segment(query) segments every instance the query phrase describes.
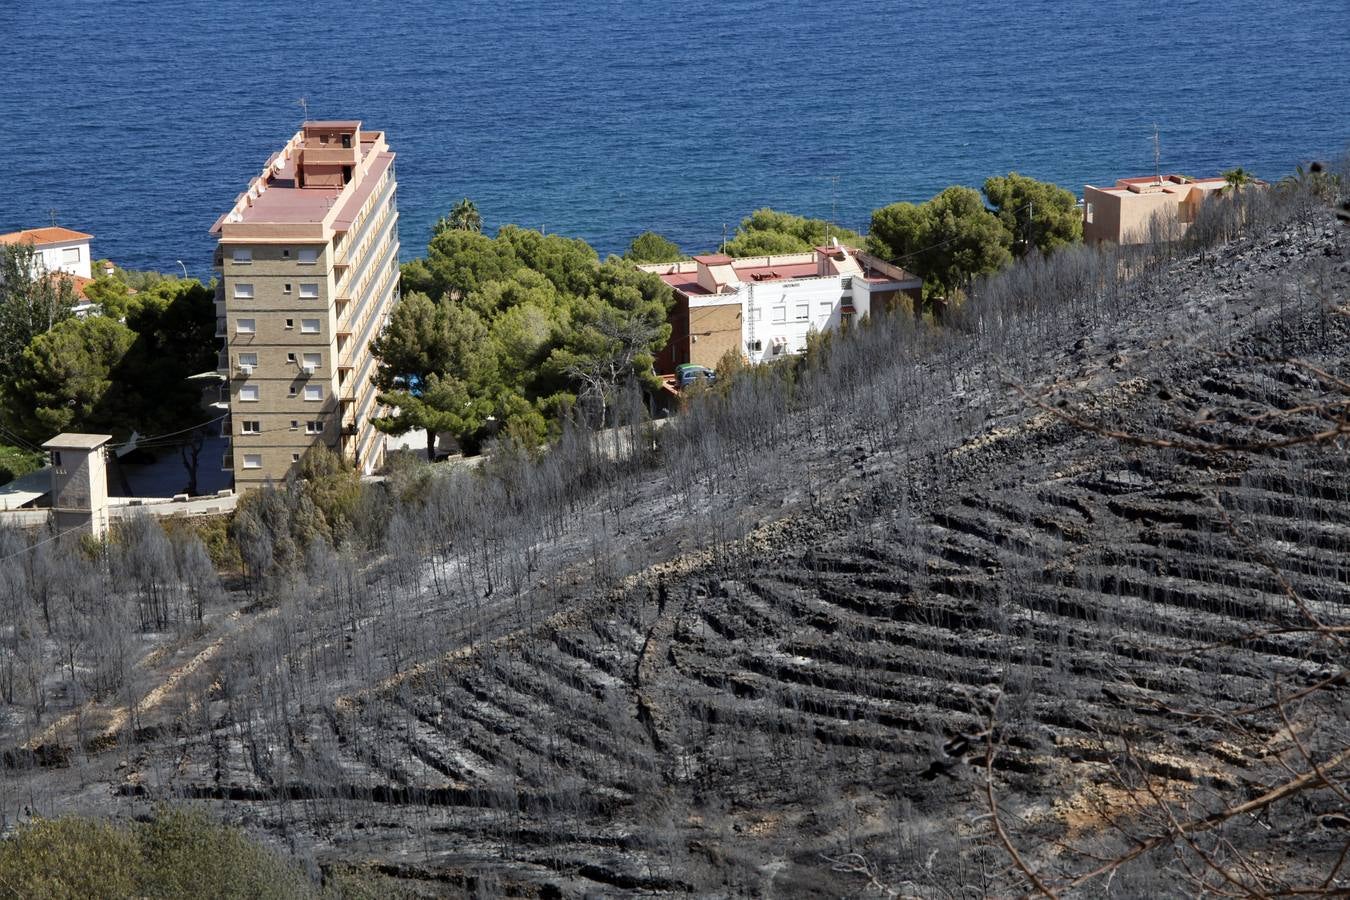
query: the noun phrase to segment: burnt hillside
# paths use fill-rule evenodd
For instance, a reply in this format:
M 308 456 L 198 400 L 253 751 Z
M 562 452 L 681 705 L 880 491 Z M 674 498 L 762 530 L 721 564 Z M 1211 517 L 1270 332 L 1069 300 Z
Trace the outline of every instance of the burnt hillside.
M 1144 854 L 1111 875 L 1078 884 L 1084 896 L 1189 894 L 1236 879 L 1264 890 L 1328 878 L 1345 843 L 1343 750 L 1349 745 L 1341 633 L 1350 618 L 1350 467 L 1342 427 L 1350 369 L 1350 255 L 1329 214 L 1308 212 L 1205 249 L 1154 249 L 1150 258 L 1075 258 L 993 281 L 941 334 L 897 320 L 839 343 L 794 382 L 791 402 L 768 378 L 696 409 L 661 435 L 661 456 L 618 480 L 576 487 L 535 532 L 513 513 L 481 542 L 436 524 L 469 521 L 466 494 L 431 491 L 421 513 L 401 510 L 387 526 L 400 537 L 373 561 L 310 554 L 299 577 L 149 660 L 128 699 L 110 698 L 53 726 L 8 755 L 6 804 L 37 794 L 53 808 L 138 811 L 158 799 L 195 798 L 282 838 L 320 863 L 369 864 L 419 890 L 545 896 L 605 894 L 981 896 L 1046 887 L 1071 894 L 1076 879 L 1182 821 L 1218 813 L 1330 761 L 1327 781 Z M 568 475 L 531 470 L 530 490 Z

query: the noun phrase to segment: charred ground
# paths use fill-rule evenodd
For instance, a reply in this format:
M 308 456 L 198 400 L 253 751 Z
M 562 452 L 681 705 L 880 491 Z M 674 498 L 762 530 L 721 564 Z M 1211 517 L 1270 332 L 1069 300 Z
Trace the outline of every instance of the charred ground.
M 4 777 L 6 810 L 136 812 L 161 799 L 196 799 L 283 839 L 320 864 L 369 865 L 419 890 L 553 896 L 597 893 L 998 895 L 1033 888 L 1032 874 L 1057 891 L 1168 826 L 1247 802 L 1349 747 L 1341 644 L 1307 622 L 1342 628 L 1350 617 L 1350 489 L 1344 439 L 1310 440 L 1345 416 L 1335 379 L 1350 380 L 1346 237 L 1323 209 L 1303 207 L 1202 249 L 1152 248 L 1133 257 L 1089 252 L 1025 266 L 976 289 L 977 301 L 938 331 L 896 317 L 828 347 L 793 379 L 752 376 L 661 432 L 659 454 L 636 434 L 629 464 L 608 470 L 588 440 L 539 465 L 503 458 L 488 475 L 434 479 L 395 504 L 378 557 L 316 545 L 292 573 L 272 575 L 216 607 L 201 632 L 158 641 L 122 691 L 34 721 L 12 716 Z M 1092 894 L 1188 893 L 1223 881 L 1205 859 L 1277 885 L 1325 878 L 1345 845 L 1342 799 L 1327 785 L 1205 831 L 1217 839 L 1193 852 L 1177 839 L 1080 888 Z M 1304 698 L 1245 712 L 1321 684 Z

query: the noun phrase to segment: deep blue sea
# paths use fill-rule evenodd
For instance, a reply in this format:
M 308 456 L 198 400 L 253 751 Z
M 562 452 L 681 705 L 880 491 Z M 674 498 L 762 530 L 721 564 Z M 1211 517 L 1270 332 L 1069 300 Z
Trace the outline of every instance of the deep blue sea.
M 871 209 L 896 200 L 921 200 L 952 182 L 978 186 L 986 176 L 1016 170 L 1072 188 L 1153 170 L 1153 125 L 1161 130 L 1162 168 L 1200 176 L 1239 164 L 1269 179 L 1289 172 L 1297 162 L 1338 153 L 1350 142 L 1350 1 L 1121 3 L 1102 0 L 995 2 L 818 2 L 739 0 L 685 3 L 407 0 L 309 3 L 254 0 L 0 0 L 0 116 L 8 136 L 0 153 L 0 231 L 57 222 L 95 234 L 94 251 L 129 267 L 174 270 L 181 258 L 194 275 L 209 277 L 210 225 L 302 120 L 301 96 L 314 118 L 356 118 L 385 131 L 398 155 L 404 258 L 422 253 L 433 220 L 462 195 L 476 199 L 489 228 L 509 222 L 585 238 L 603 253 L 620 251 L 637 232 L 654 228 L 694 251 L 712 247 L 743 215 L 765 204 L 864 228 Z

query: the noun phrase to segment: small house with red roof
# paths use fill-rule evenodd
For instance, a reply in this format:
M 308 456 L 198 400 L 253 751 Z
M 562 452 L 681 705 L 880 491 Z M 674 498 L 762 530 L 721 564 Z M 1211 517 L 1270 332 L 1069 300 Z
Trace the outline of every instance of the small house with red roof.
M 723 254 L 700 255 L 683 262 L 640 265 L 641 269 L 658 275 L 674 290 L 675 304 L 670 314 L 672 338 L 657 359 L 658 371 L 671 374 L 681 363 L 714 367 L 727 351 L 736 351 L 753 364 L 804 352 L 809 333 L 840 329 L 901 301 L 902 296 L 917 300 L 921 294 L 922 278 L 903 269 L 837 242 L 802 253 L 733 258 Z

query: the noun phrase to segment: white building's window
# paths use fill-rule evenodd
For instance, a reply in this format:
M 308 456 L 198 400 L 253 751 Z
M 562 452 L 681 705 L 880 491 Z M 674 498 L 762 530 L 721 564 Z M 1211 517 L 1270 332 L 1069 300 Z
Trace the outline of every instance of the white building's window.
M 308 334 L 315 334 L 319 333 L 320 327 L 320 320 L 316 318 L 314 319 L 301 319 L 301 332 Z
M 254 318 L 240 318 L 236 320 L 236 329 L 238 333 L 245 334 L 251 334 L 256 332 L 256 323 Z
M 251 434 L 255 435 L 261 433 L 260 420 L 244 420 L 241 424 L 241 432 L 244 434 Z
M 323 430 L 323 422 L 320 420 L 306 421 L 306 434 L 320 434 Z
M 68 264 L 79 263 L 81 259 L 80 247 L 73 247 L 62 249 L 62 262 Z
M 260 398 L 260 390 L 259 385 L 244 385 L 240 387 L 238 396 L 240 401 L 247 402 L 257 402 Z
M 801 303 L 796 305 L 795 319 L 798 321 L 805 321 L 810 319 L 810 303 Z
M 290 430 L 297 430 L 299 427 L 299 420 L 290 420 Z
M 238 360 L 239 365 L 244 366 L 244 365 L 256 367 L 258 364 L 258 354 L 255 352 L 251 352 L 247 353 L 239 353 Z
M 318 299 L 319 292 L 317 283 L 301 283 L 299 287 L 299 297 L 303 299 Z
M 234 248 L 232 251 L 232 261 L 236 264 L 250 264 L 253 260 L 251 248 Z
M 318 401 L 323 399 L 323 388 L 319 385 L 310 385 L 305 387 L 304 392 L 304 400 L 309 401 Z
M 756 322 L 762 321 L 762 315 L 763 311 L 762 308 L 756 307 L 751 312 L 751 321 Z
M 252 283 L 235 283 L 233 293 L 234 298 L 239 299 L 251 299 L 255 296 Z
M 284 320 L 284 327 L 287 329 L 294 329 L 294 321 L 291 317 Z
M 299 250 L 298 262 L 301 264 L 311 265 L 316 263 L 319 251 L 314 248 L 303 248 Z
M 834 306 L 830 301 L 822 301 L 819 306 L 819 315 L 823 318 L 827 319 L 832 315 Z
M 303 365 L 317 368 L 321 367 L 322 357 L 320 353 L 307 353 L 309 352 L 303 354 Z
M 300 454 L 297 452 L 293 452 L 291 455 L 291 459 L 294 464 L 300 461 Z
M 292 293 L 292 283 L 283 283 L 283 293 L 288 295 Z
M 782 323 L 786 321 L 786 306 L 775 306 L 772 310 L 772 322 L 777 323 Z
M 262 462 L 261 454 L 244 454 L 243 459 L 243 469 L 256 469 L 261 468 Z

